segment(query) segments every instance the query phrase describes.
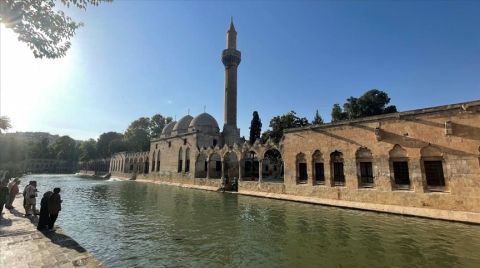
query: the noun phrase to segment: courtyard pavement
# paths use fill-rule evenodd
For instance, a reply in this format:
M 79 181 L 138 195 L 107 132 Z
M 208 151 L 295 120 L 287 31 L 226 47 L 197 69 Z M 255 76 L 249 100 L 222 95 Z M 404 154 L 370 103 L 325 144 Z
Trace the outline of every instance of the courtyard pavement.
M 19 194 L 12 205 L 16 208 L 10 211 L 4 208 L 2 218 L 0 220 L 0 267 L 10 268 L 51 267 L 86 267 L 91 268 L 104 266 L 74 240 L 63 232 L 59 226 L 55 226 L 55 231 L 47 232 L 41 232 L 36 229 L 36 224 L 38 220 L 38 216 L 27 218 L 24 215 L 23 204 L 23 197 Z

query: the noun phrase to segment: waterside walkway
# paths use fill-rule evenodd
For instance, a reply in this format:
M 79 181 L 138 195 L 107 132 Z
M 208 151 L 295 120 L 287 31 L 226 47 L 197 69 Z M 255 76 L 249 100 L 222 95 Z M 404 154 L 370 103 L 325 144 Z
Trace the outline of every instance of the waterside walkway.
M 41 267 L 87 267 L 89 268 L 100 267 L 104 266 L 74 240 L 66 234 L 57 226 L 55 231 L 42 233 L 36 229 L 36 225 L 38 217 L 25 218 L 22 204 L 23 200 L 19 194 L 13 204 L 15 209 L 11 211 L 4 209 L 3 218 L 0 219 L 0 267 L 18 268 Z

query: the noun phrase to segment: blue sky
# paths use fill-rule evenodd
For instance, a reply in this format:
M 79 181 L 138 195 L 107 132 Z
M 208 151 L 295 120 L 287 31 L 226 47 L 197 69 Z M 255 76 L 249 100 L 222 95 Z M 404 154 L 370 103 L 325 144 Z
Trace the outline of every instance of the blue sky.
M 37 96 L 27 105 L 15 100 L 20 82 L 9 83 L 8 62 L 2 64 L 2 113 L 12 117 L 15 132 L 29 130 L 66 134 L 78 139 L 94 138 L 106 131 L 124 131 L 130 122 L 139 117 L 159 113 L 179 118 L 189 112 L 194 116 L 206 110 L 218 119 L 219 126 L 223 126 L 224 75 L 220 55 L 225 46 L 225 35 L 231 15 L 238 33 L 238 48 L 243 54 L 238 73 L 238 122 L 242 135 L 248 136 L 249 126 L 253 110 L 259 111 L 265 130 L 272 117 L 293 110 L 311 120 L 317 108 L 325 120 L 329 122 L 331 108 L 334 103 L 343 104 L 348 96 L 358 96 L 372 88 L 384 90 L 390 95 L 393 104 L 401 111 L 412 109 L 480 99 L 480 2 L 415 1 L 240 1 L 201 1 L 195 2 L 173 1 L 116 1 L 112 3 L 88 8 L 86 12 L 70 9 L 66 12 L 85 23 L 73 40 L 72 48 L 64 59 L 54 61 L 25 59 L 39 66 L 32 73 L 50 66 L 56 71 L 34 79 L 35 86 L 20 97 Z M 26 105 L 24 116 L 14 116 Z M 2 45 L 2 57 L 8 54 L 5 50 Z M 17 53 L 30 53 L 24 48 Z

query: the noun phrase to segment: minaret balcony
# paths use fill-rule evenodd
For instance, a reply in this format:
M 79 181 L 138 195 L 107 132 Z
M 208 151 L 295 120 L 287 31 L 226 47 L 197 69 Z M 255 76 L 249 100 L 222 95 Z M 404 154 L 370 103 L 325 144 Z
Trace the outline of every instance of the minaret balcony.
M 237 67 L 240 63 L 241 59 L 241 52 L 235 49 L 224 49 L 222 53 L 222 61 L 225 66 L 231 66 L 236 65 Z

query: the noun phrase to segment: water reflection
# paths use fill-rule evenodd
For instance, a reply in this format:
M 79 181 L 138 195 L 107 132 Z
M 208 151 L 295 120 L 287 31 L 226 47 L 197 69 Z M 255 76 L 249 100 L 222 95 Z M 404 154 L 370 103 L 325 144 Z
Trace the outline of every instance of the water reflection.
M 58 221 L 66 232 L 110 267 L 247 267 L 388 267 L 478 267 L 480 262 L 480 227 L 469 225 L 334 208 L 188 189 L 176 187 L 130 182 L 97 180 L 72 176 L 35 176 L 39 183 L 40 194 L 54 187 L 61 187 L 64 201 L 62 212 Z

